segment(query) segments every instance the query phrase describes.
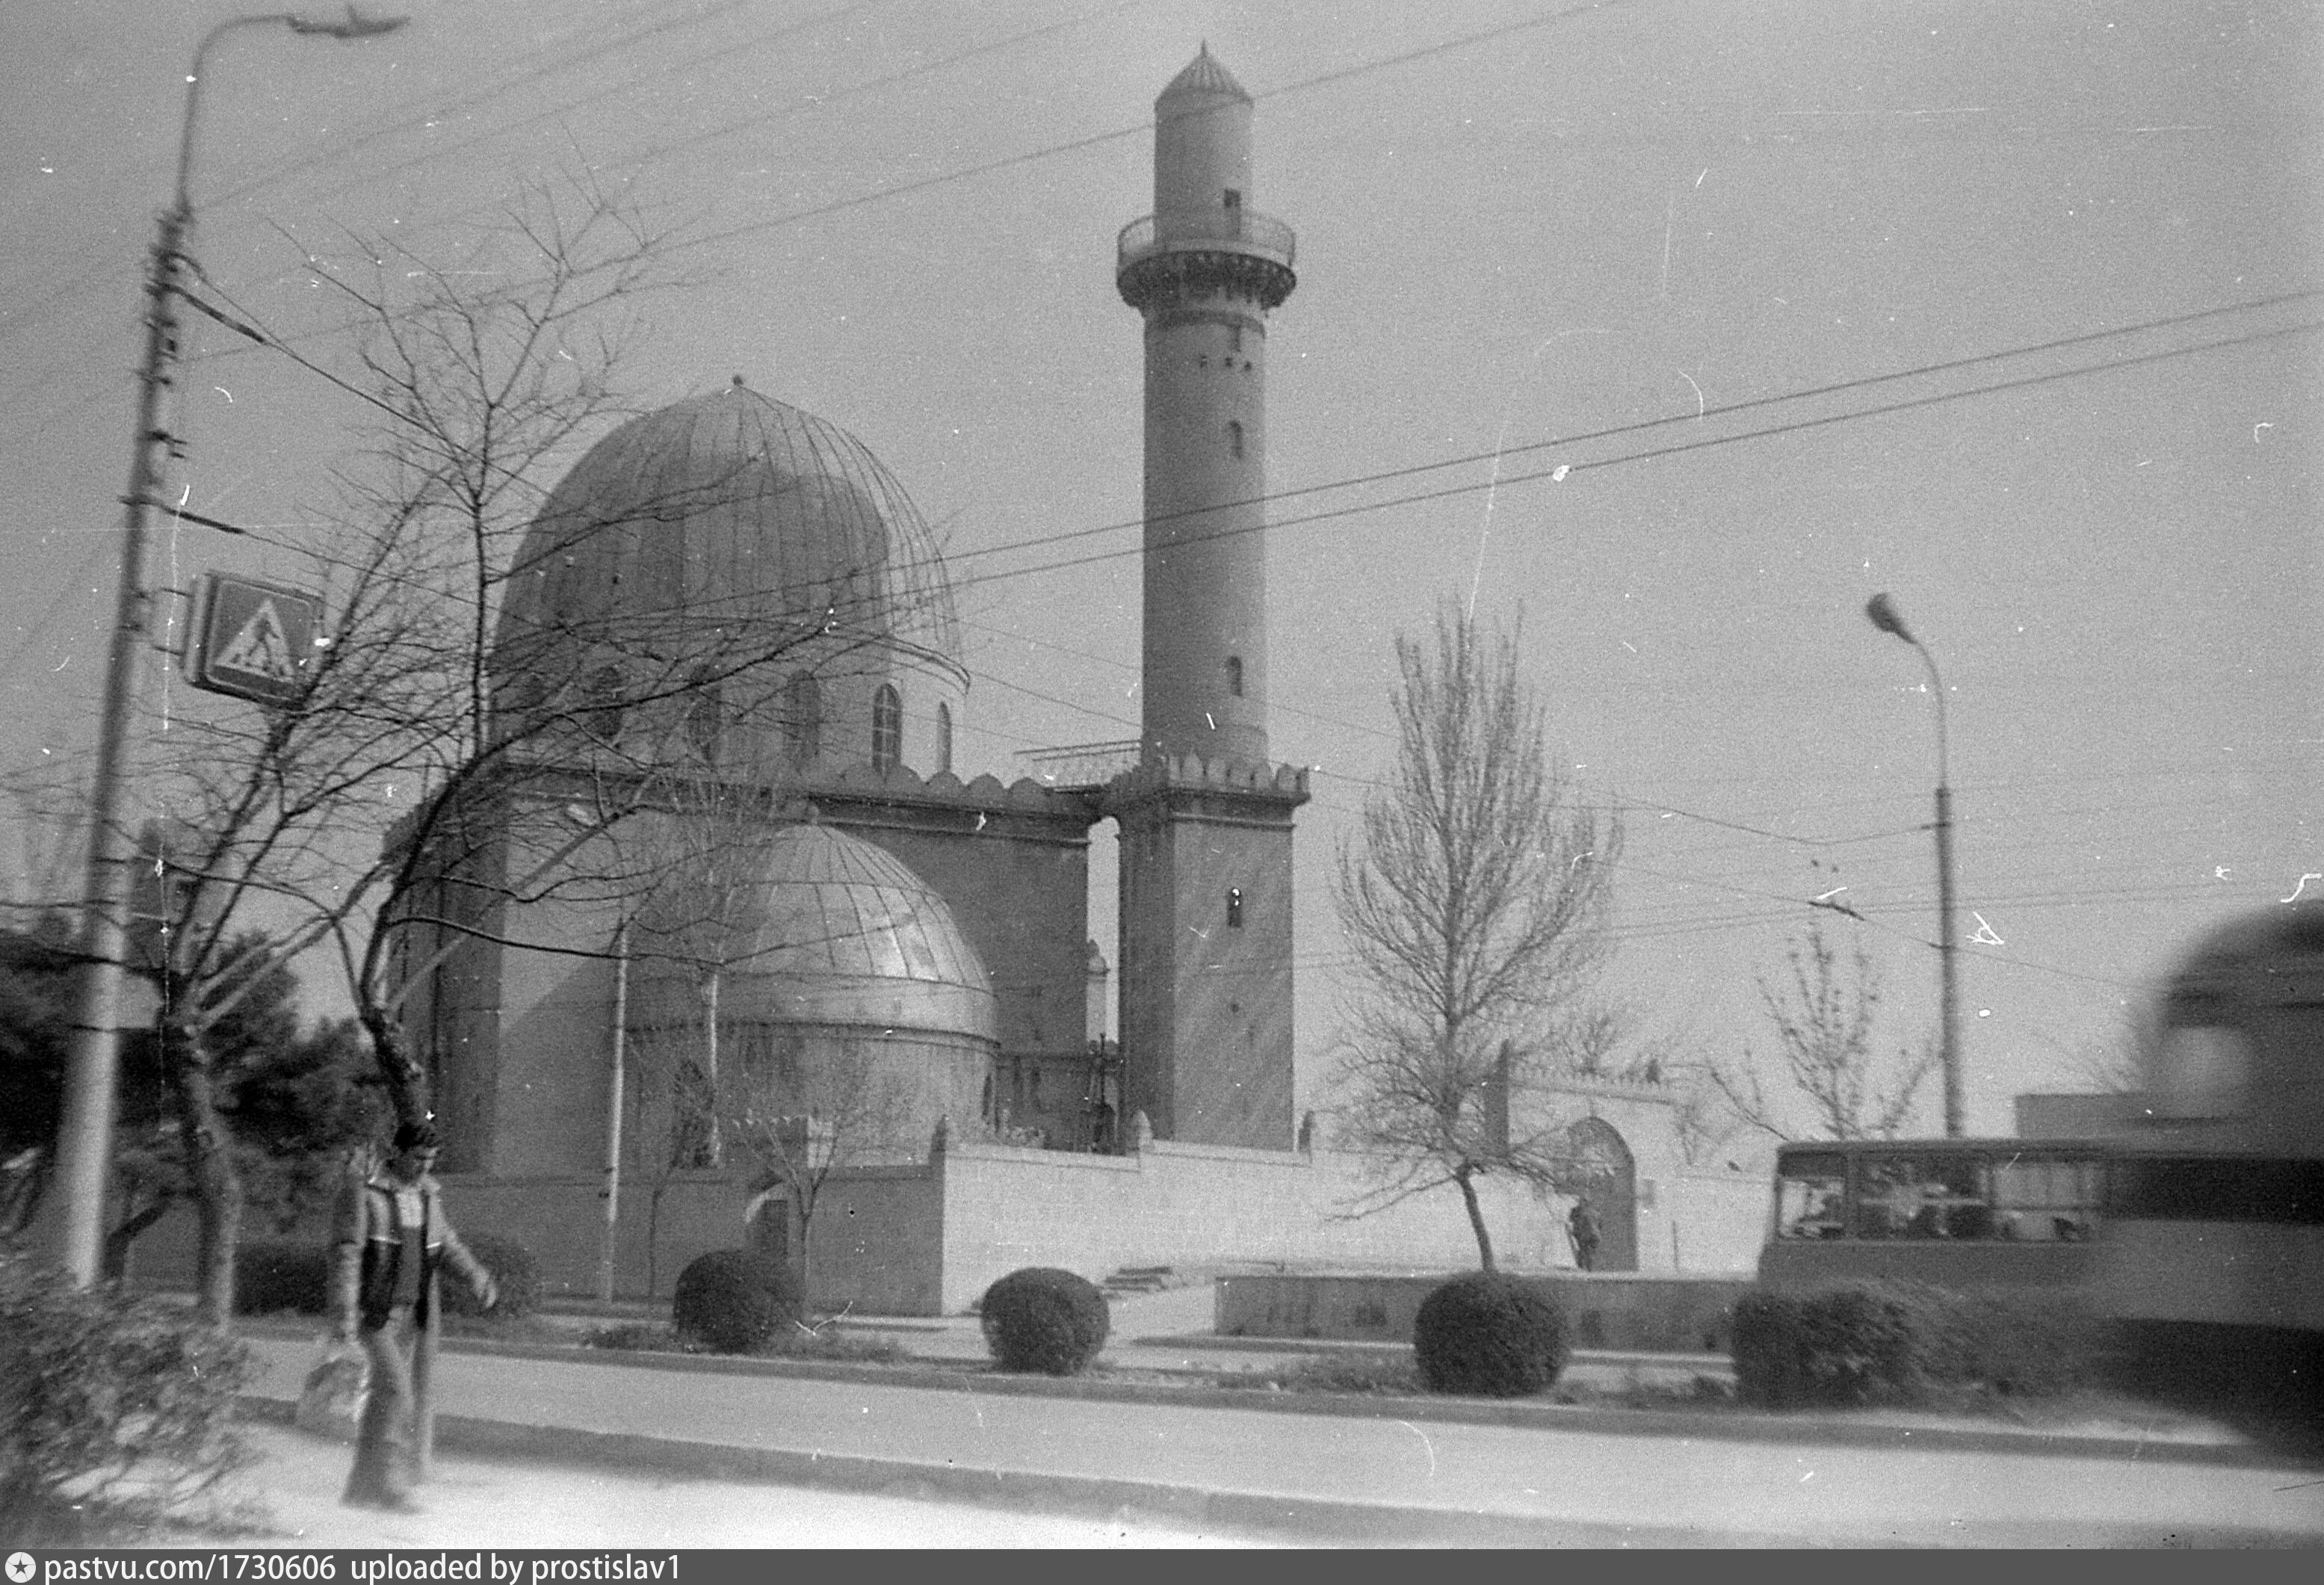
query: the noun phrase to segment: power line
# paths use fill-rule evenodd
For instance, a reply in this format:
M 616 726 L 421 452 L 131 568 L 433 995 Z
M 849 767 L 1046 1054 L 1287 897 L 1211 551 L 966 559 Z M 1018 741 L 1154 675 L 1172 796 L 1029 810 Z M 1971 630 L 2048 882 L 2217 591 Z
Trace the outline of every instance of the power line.
M 2063 370 L 1914 398 L 1698 440 L 1657 447 L 1628 454 L 1406 494 L 1389 499 L 1180 537 L 1173 541 L 1174 548 L 1461 496 L 1524 483 L 1563 482 L 1573 474 L 1667 458 L 1717 447 L 1812 430 L 2009 391 L 2024 389 L 2324 329 L 2324 320 L 2308 322 Z M 1132 546 L 988 574 L 973 574 L 954 583 L 960 587 L 1102 562 L 1143 553 L 1143 546 Z M 1025 548 L 1084 536 L 1084 530 L 1019 542 L 1006 548 Z M 1687 415 L 1646 421 L 1631 430 L 1700 422 Z M 1801 392 L 1794 401 L 1821 392 Z
M 1150 120 L 1007 156 L 716 232 L 681 245 L 687 247 L 707 246 L 783 226 L 918 193 L 934 188 L 1148 134 L 1154 124 Z M 1250 95 L 1253 101 L 1285 97 L 1586 15 L 1596 11 L 1627 5 L 1632 0 L 1602 0 L 1597 4 L 1565 7 L 1400 53 L 1355 64 Z
M 506 78 L 494 87 L 463 98 L 407 101 L 407 105 L 427 106 L 387 124 L 342 140 L 337 145 L 283 161 L 233 188 L 205 199 L 207 204 L 226 203 L 257 190 L 291 174 L 346 155 L 383 137 L 431 123 L 434 118 L 483 102 L 521 83 L 576 66 L 598 55 L 677 26 L 689 25 L 748 4 L 750 0 L 714 0 L 713 4 L 692 15 L 648 25 L 604 43 L 588 47 L 572 57 Z M 71 281 L 32 306 L 13 323 L 0 326 L 0 340 L 5 340 L 60 300 L 86 292 L 97 282 L 82 271 Z

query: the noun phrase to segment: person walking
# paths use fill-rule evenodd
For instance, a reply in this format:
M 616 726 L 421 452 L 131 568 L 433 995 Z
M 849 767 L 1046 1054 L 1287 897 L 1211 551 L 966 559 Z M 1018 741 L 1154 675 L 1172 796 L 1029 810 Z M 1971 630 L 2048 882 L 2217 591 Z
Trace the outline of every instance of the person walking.
M 1600 1227 L 1598 1212 L 1587 1197 L 1577 1199 L 1569 1213 L 1569 1233 L 1572 1245 L 1577 1270 L 1587 1272 L 1594 1270 L 1597 1255 L 1600 1241 Z
M 347 1505 L 413 1512 L 410 1488 L 424 1473 L 428 1424 L 427 1375 L 438 1321 L 437 1276 L 447 1261 L 489 1311 L 499 1302 L 496 1280 L 461 1241 L 442 1210 L 440 1186 L 430 1175 L 441 1144 L 432 1124 L 400 1125 L 388 1159 L 368 1171 L 350 1170 L 335 1212 L 334 1309 L 337 1334 L 344 1341 L 361 1341 L 370 1365 L 370 1388 L 358 1427 L 355 1459 L 343 1498 Z

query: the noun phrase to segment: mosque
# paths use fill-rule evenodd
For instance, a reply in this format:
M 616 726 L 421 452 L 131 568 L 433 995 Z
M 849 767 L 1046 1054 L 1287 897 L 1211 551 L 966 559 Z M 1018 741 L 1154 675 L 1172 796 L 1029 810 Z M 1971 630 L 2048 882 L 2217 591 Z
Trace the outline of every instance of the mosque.
M 588 730 L 537 736 L 524 752 L 558 758 L 558 796 L 585 799 L 619 768 L 680 754 L 692 792 L 630 824 L 663 844 L 631 869 L 672 880 L 647 889 L 514 882 L 576 856 L 513 833 L 429 905 L 447 924 L 410 928 L 406 1027 L 429 1064 L 462 1223 L 521 1237 L 556 1286 L 661 1293 L 688 1254 L 753 1238 L 804 1258 L 818 1300 L 905 1313 L 958 1309 L 1003 1270 L 1037 1262 L 1101 1275 L 1120 1266 L 1259 1259 L 1462 1266 L 1474 1255 L 1458 1205 L 1410 1203 L 1356 1221 L 1342 1213 L 1366 1180 L 1293 1109 L 1293 831 L 1307 774 L 1270 758 L 1264 515 L 1268 322 L 1296 288 L 1294 233 L 1253 204 L 1250 98 L 1205 47 L 1157 99 L 1153 211 L 1119 234 L 1116 286 L 1145 326 L 1141 735 L 1056 760 L 1063 772 L 1005 783 L 954 765 L 972 691 L 942 557 L 904 487 L 854 436 L 734 381 L 623 425 L 592 448 L 554 490 L 528 535 L 495 639 L 495 708 L 509 719 L 559 709 Z M 1696 1185 L 1675 1149 L 1670 1096 L 1655 1084 L 1577 1078 L 1577 1136 L 1614 1183 L 1605 1254 L 1618 1267 L 1717 1268 L 1757 1240 L 1732 1184 Z M 640 706 L 606 633 L 776 633 L 764 660 Z M 815 1204 L 752 1164 L 731 1121 L 738 1095 L 771 1107 L 829 1178 Z M 1515 1188 L 1493 1210 L 1509 1265 L 1566 1266 L 1561 1204 Z M 1120 883 L 1118 976 L 1087 931 L 1092 832 L 1115 821 Z M 604 708 L 575 710 L 571 689 L 601 690 Z M 1105 1038 L 1108 996 L 1118 995 L 1120 1042 Z

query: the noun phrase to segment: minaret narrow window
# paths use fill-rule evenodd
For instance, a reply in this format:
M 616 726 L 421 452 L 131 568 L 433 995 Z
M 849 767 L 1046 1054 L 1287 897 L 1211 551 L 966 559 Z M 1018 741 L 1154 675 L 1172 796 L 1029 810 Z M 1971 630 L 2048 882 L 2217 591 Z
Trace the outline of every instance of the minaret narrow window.
M 936 708 L 936 770 L 949 774 L 953 769 L 953 719 L 948 705 L 939 702 Z
M 1244 898 L 1242 889 L 1231 887 L 1227 893 L 1227 926 L 1231 928 L 1241 928 L 1243 925 L 1243 907 Z
M 1245 456 L 1245 440 L 1243 425 L 1238 420 L 1230 420 L 1225 427 L 1231 457 L 1240 459 Z
M 1241 236 L 1241 215 L 1242 195 L 1240 189 L 1225 189 L 1222 194 L 1222 207 L 1225 212 L 1227 235 L 1231 238 Z
M 902 711 L 900 696 L 893 684 L 882 684 L 874 696 L 872 729 L 872 757 L 874 769 L 882 772 L 894 768 L 901 761 Z
M 1227 684 L 1230 695 L 1240 697 L 1244 696 L 1244 671 L 1241 658 L 1230 656 L 1225 662 Z

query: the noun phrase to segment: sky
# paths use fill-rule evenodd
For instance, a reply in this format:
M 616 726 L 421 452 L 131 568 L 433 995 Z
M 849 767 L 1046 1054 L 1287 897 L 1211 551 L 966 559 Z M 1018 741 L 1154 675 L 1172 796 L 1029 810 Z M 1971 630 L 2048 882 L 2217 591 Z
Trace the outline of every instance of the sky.
M 1296 841 L 1300 1104 L 1323 1105 L 1349 964 L 1332 917 L 1332 858 L 1389 764 L 1393 640 L 1451 601 L 1515 625 L 1572 795 L 1624 822 L 1609 986 L 1694 1060 L 1771 1051 L 1761 991 L 1812 924 L 1870 951 L 1884 988 L 1883 1044 L 1917 1040 L 1936 1020 L 1935 702 L 1921 657 L 1866 622 L 1866 598 L 1888 591 L 1941 672 L 1957 852 L 1965 1077 L 1971 1131 L 2007 1132 L 2014 1093 L 2088 1087 L 2086 1063 L 2190 936 L 2216 919 L 2324 886 L 2316 646 L 2324 18 L 2314 5 L 2057 0 L 1222 5 L 1184 0 L 404 0 L 408 28 L 355 45 L 244 29 L 212 54 L 193 169 L 194 255 L 236 307 L 343 373 L 349 349 L 307 261 L 353 256 L 364 235 L 446 250 L 531 186 L 586 170 L 672 226 L 687 285 L 657 296 L 629 389 L 641 408 L 746 381 L 852 430 L 902 480 L 953 558 L 972 682 L 958 762 L 1013 779 L 1029 750 L 1134 736 L 1138 714 L 1141 327 L 1111 283 L 1115 233 L 1150 207 L 1152 98 L 1205 42 L 1257 100 L 1252 205 L 1296 228 L 1299 287 L 1269 327 L 1272 751 L 1315 769 Z M 80 760 L 93 742 L 134 410 L 140 269 L 175 171 L 187 61 L 206 28 L 238 12 L 211 0 L 15 0 L 1 10 L 0 525 L 0 773 Z M 267 575 L 330 511 L 330 470 L 358 462 L 355 405 L 309 372 L 207 321 L 191 328 L 171 425 L 187 442 L 170 490 L 251 536 L 162 524 L 153 576 L 178 589 L 211 566 Z M 1092 932 L 1113 956 L 1109 825 Z M 187 696 L 152 683 L 143 742 Z M 11 810 L 12 862 L 44 835 Z

